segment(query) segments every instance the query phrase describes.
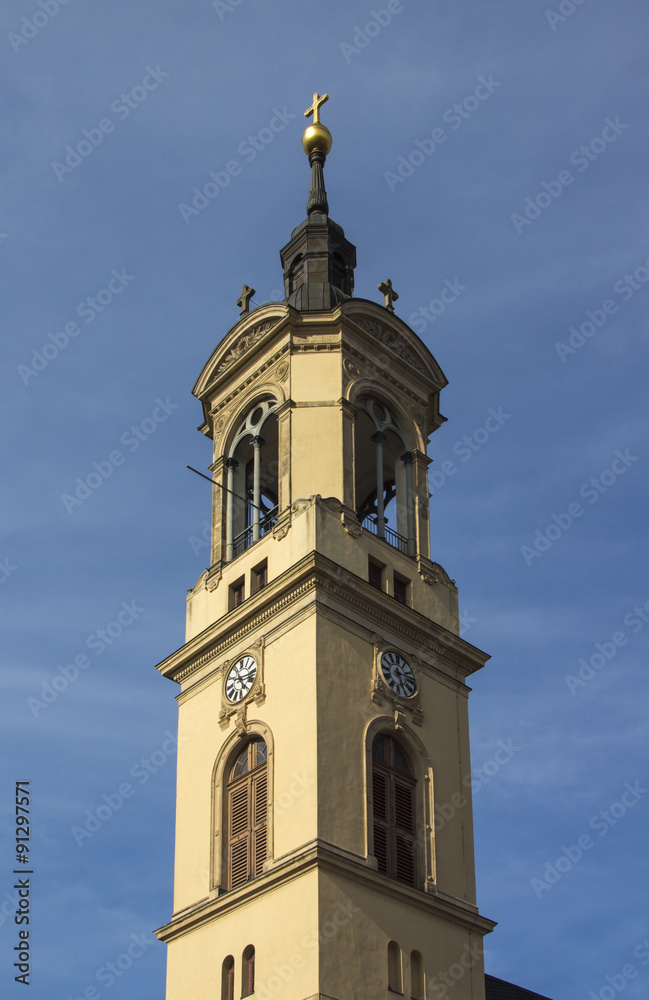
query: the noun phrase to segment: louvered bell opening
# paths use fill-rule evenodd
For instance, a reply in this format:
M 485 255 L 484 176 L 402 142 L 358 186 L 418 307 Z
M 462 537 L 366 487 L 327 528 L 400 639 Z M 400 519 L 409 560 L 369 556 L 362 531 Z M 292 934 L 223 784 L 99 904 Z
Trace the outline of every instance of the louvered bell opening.
M 374 825 L 374 855 L 377 859 L 378 871 L 383 874 L 388 874 L 387 830 L 376 823 Z

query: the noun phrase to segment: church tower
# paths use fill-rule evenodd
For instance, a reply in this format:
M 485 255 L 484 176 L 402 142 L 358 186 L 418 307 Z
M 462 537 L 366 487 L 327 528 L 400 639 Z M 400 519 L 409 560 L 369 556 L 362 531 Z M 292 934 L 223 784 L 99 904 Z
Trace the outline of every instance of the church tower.
M 429 435 L 443 423 L 438 397 L 447 380 L 426 346 L 395 313 L 391 281 L 381 283 L 386 305 L 353 296 L 356 250 L 330 216 L 322 171 L 333 140 L 319 113 L 327 96 L 315 95 L 303 141 L 312 171 L 306 216 L 281 252 L 286 298 L 249 311 L 253 289 L 243 286 L 240 319 L 215 348 L 192 390 L 204 406 L 202 431 L 213 443 L 213 498 L 211 564 L 187 596 L 186 643 L 157 667 L 180 688 L 174 910 L 170 922 L 156 933 L 168 946 L 167 1000 L 271 1000 L 387 1000 L 391 996 L 485 1000 L 482 937 L 495 926 L 477 911 L 475 892 L 466 678 L 484 665 L 487 655 L 460 638 L 456 584 L 431 557 L 427 476 Z

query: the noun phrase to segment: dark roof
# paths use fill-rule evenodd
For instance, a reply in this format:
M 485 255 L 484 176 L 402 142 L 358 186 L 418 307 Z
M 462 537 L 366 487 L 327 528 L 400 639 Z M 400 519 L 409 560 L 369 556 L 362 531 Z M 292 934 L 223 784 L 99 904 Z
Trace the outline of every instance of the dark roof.
M 486 1000 L 549 1000 L 549 998 L 489 975 L 485 975 L 485 990 Z

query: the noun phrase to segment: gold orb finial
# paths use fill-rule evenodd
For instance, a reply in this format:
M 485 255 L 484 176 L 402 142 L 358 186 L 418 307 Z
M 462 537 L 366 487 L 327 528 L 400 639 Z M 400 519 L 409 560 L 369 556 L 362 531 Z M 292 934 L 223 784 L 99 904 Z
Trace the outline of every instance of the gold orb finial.
M 309 155 L 318 148 L 326 156 L 330 151 L 332 144 L 332 137 L 328 128 L 320 122 L 320 108 L 328 99 L 328 94 L 320 95 L 316 92 L 313 96 L 313 104 L 303 113 L 308 119 L 313 113 L 313 123 L 306 128 L 302 138 L 302 144 L 306 154 Z

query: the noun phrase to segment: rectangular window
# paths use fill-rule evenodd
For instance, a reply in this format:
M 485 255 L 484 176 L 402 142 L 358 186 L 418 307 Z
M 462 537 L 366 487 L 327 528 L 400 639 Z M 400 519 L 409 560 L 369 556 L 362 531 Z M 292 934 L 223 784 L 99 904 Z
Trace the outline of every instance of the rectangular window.
M 265 561 L 252 569 L 251 587 L 252 593 L 256 593 L 268 584 L 268 575 L 267 560 L 263 560 Z
M 383 575 L 383 566 L 369 558 L 368 569 L 368 578 L 371 585 L 377 589 L 382 590 L 383 588 L 383 583 L 382 579 Z
M 396 600 L 405 605 L 409 605 L 409 581 L 406 580 L 394 574 L 394 596 Z
M 242 604 L 245 599 L 245 578 L 242 577 L 229 587 L 229 609 L 232 610 Z

